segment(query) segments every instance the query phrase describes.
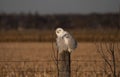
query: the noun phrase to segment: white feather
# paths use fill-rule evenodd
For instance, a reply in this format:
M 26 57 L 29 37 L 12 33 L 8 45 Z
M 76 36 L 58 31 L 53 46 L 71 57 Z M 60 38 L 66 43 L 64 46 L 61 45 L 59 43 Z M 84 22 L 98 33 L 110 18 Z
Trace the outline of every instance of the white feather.
M 66 51 L 72 52 L 77 46 L 77 42 L 75 40 L 70 34 L 70 32 L 69 34 L 66 30 L 65 32 L 62 28 L 57 28 L 56 31 L 57 39 L 56 44 L 57 42 L 57 47 L 59 52 Z

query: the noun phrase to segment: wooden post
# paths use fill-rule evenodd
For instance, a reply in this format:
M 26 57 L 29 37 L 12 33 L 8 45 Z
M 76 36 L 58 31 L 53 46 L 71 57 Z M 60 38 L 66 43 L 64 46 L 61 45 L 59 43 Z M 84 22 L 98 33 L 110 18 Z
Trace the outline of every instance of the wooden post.
M 71 67 L 70 63 L 71 63 L 70 57 L 70 53 L 68 51 L 64 51 L 60 53 L 59 54 L 59 63 L 58 61 L 59 69 L 59 76 L 57 77 L 70 77 L 71 75 Z

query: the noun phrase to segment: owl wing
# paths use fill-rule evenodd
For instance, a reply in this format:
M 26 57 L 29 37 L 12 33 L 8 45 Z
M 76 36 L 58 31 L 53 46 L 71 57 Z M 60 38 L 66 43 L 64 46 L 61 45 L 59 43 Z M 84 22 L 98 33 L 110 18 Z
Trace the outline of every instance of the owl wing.
M 64 39 L 67 39 L 67 43 L 68 49 L 70 49 L 72 52 L 77 46 L 77 42 L 72 36 L 72 35 L 67 32 L 66 33 L 64 36 Z

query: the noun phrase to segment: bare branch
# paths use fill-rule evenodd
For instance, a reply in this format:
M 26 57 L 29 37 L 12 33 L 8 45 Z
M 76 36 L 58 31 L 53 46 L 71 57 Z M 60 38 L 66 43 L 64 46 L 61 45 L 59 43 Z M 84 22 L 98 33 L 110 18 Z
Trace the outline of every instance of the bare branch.
M 111 70 L 112 74 L 113 72 L 113 71 L 111 63 L 109 60 L 109 59 L 105 53 L 104 54 L 103 48 L 103 44 L 101 42 L 100 44 L 95 46 L 97 46 L 97 51 L 101 56 L 103 59 L 107 64 Z

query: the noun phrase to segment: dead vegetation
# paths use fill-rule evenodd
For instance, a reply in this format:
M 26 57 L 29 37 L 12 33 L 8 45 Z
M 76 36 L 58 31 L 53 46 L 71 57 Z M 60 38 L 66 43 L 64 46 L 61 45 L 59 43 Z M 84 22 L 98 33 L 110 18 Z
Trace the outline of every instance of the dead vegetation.
M 19 31 L 15 30 L 1 31 L 0 32 L 0 42 L 51 42 L 53 39 L 55 42 L 55 32 L 52 30 L 38 30 L 32 29 L 34 30 L 25 30 Z M 119 30 L 115 29 L 114 30 L 110 29 L 104 30 L 97 29 L 99 30 L 85 29 L 77 29 L 73 30 L 68 30 L 76 39 L 77 41 L 82 42 L 88 42 L 103 41 L 120 41 L 120 32 L 116 32 Z
M 3 42 L 1 43 L 0 44 L 0 76 L 3 77 L 39 77 L 57 77 L 57 70 L 55 65 L 54 62 L 50 56 L 52 51 L 51 44 L 52 43 L 48 43 L 30 42 L 25 43 L 27 42 Z M 97 52 L 95 43 L 94 43 L 83 42 L 78 44 L 78 48 L 72 53 L 71 58 L 72 59 L 71 64 L 71 77 L 112 77 L 112 73 L 110 72 L 109 71 L 107 66 L 106 65 L 106 64 L 99 53 Z M 117 69 L 120 67 L 119 60 L 117 63 Z M 118 42 L 118 47 L 115 48 L 118 48 L 114 50 L 119 50 L 119 48 L 120 44 Z M 118 70 L 117 75 L 119 77 L 119 72 Z M 105 48 L 103 48 L 103 51 L 105 51 Z M 106 50 L 105 54 L 107 52 Z M 105 47 L 104 45 L 103 47 Z M 109 56 L 108 54 L 107 56 Z M 105 71 L 106 70 L 108 71 Z

